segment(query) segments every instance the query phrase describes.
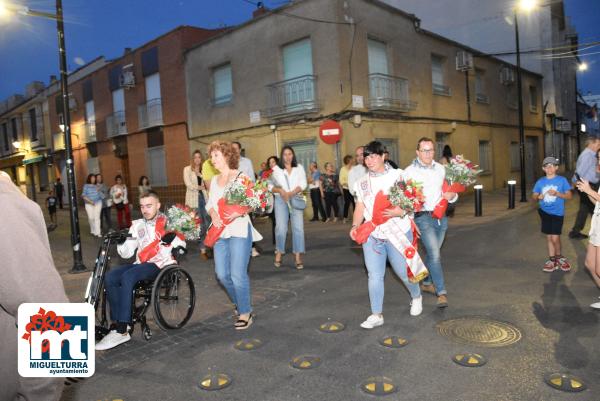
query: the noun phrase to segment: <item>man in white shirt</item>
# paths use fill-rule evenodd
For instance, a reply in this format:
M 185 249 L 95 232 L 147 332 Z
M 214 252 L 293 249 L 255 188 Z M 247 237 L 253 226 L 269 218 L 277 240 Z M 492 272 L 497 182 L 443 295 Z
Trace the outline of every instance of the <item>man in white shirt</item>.
M 238 169 L 242 172 L 249 177 L 252 182 L 255 182 L 256 178 L 254 172 L 252 162 L 249 158 L 243 157 L 241 151 L 242 151 L 242 147 L 240 142 L 234 141 L 232 143 L 234 151 L 235 150 L 240 154 L 239 165 Z M 253 242 L 252 253 L 252 257 L 260 256 L 260 254 L 256 248 L 255 244 Z
M 352 167 L 348 175 L 348 185 L 350 193 L 356 198 L 356 194 L 354 190 L 355 183 L 362 177 L 367 174 L 367 169 L 364 165 L 364 146 L 358 146 L 355 151 L 355 157 L 356 165 Z
M 431 275 L 424 280 L 421 287 L 421 291 L 437 294 L 437 307 L 442 308 L 448 307 L 447 292 L 445 288 L 440 252 L 448 225 L 446 216 L 439 220 L 432 217 L 432 212 L 441 199 L 445 198 L 451 203 L 455 203 L 459 196 L 453 192 L 443 192 L 442 187 L 445 177 L 445 167 L 435 161 L 435 148 L 433 139 L 423 137 L 418 141 L 416 153 L 417 157 L 404 171 L 406 179 L 412 179 L 422 184 L 425 201 L 422 211 L 415 213 L 415 222 L 420 231 L 421 241 L 426 249 L 427 253 L 425 264 Z

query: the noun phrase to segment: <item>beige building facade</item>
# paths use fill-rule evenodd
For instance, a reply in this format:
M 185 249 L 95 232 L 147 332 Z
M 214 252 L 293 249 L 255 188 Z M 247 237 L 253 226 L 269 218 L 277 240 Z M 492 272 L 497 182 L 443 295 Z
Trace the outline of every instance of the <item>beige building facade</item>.
M 376 0 L 305 0 L 261 15 L 242 25 L 202 43 L 186 53 L 185 62 L 189 127 L 192 147 L 202 147 L 216 139 L 239 140 L 256 167 L 270 155 L 278 154 L 282 144 L 292 144 L 305 168 L 310 161 L 335 162 L 339 167 L 344 154 L 353 154 L 354 148 L 380 138 L 390 151 L 391 157 L 403 168 L 415 158 L 415 146 L 420 137 L 427 136 L 437 140 L 439 151 L 448 143 L 455 154 L 460 153 L 480 164 L 485 171 L 480 180 L 485 189 L 502 188 L 508 179 L 519 179 L 519 139 L 515 74 L 512 66 L 495 58 L 484 57 L 475 50 L 421 29 L 415 17 Z M 539 164 L 543 153 L 542 79 L 540 75 L 523 71 L 523 91 L 527 180 L 529 185 L 540 172 Z M 319 137 L 319 126 L 327 119 L 337 120 L 342 127 L 342 140 L 336 145 L 325 144 Z

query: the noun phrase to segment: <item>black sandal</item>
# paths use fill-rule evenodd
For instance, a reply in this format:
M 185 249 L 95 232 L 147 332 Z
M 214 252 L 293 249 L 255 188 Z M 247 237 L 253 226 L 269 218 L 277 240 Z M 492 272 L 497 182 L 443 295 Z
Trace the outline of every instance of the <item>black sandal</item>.
M 253 314 L 250 314 L 247 320 L 238 319 L 236 323 L 234 324 L 234 328 L 237 330 L 244 330 L 248 328 L 253 322 L 254 316 Z

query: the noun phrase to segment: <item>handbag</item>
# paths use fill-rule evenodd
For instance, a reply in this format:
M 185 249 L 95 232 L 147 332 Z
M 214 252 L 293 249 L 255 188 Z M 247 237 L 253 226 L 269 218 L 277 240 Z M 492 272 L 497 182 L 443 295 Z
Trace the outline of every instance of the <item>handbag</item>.
M 303 194 L 299 193 L 291 197 L 289 201 L 289 205 L 294 209 L 299 210 L 303 210 L 305 209 L 307 205 L 306 200 Z M 286 180 L 288 186 L 288 190 L 292 191 L 291 190 L 289 180 L 286 174 L 284 172 L 284 176 Z

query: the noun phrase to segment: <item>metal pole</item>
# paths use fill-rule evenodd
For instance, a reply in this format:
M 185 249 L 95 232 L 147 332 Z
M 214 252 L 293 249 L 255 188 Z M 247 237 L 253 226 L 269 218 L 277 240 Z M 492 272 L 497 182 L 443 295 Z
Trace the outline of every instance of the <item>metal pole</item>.
M 77 195 L 71 138 L 70 115 L 69 107 L 67 74 L 66 51 L 64 36 L 64 30 L 62 0 L 56 0 L 56 13 L 58 39 L 61 82 L 61 90 L 64 124 L 67 183 L 67 188 L 69 199 L 70 214 L 71 234 L 71 242 L 72 246 L 74 263 L 70 273 L 78 273 L 86 271 L 86 267 L 83 263 L 81 245 L 78 215 Z
M 514 209 L 515 207 L 515 191 L 516 181 L 514 180 L 510 180 L 507 182 L 508 186 L 508 209 Z
M 475 209 L 475 216 L 478 217 L 482 216 L 482 193 L 483 185 L 479 184 L 474 186 L 474 191 L 475 201 L 474 205 Z
M 516 46 L 517 68 L 517 80 L 518 102 L 519 128 L 520 161 L 520 185 L 521 193 L 520 202 L 526 202 L 526 183 L 525 160 L 525 139 L 524 128 L 523 113 L 522 90 L 521 61 L 520 63 L 520 50 L 519 33 L 517 13 L 515 9 L 514 14 Z

